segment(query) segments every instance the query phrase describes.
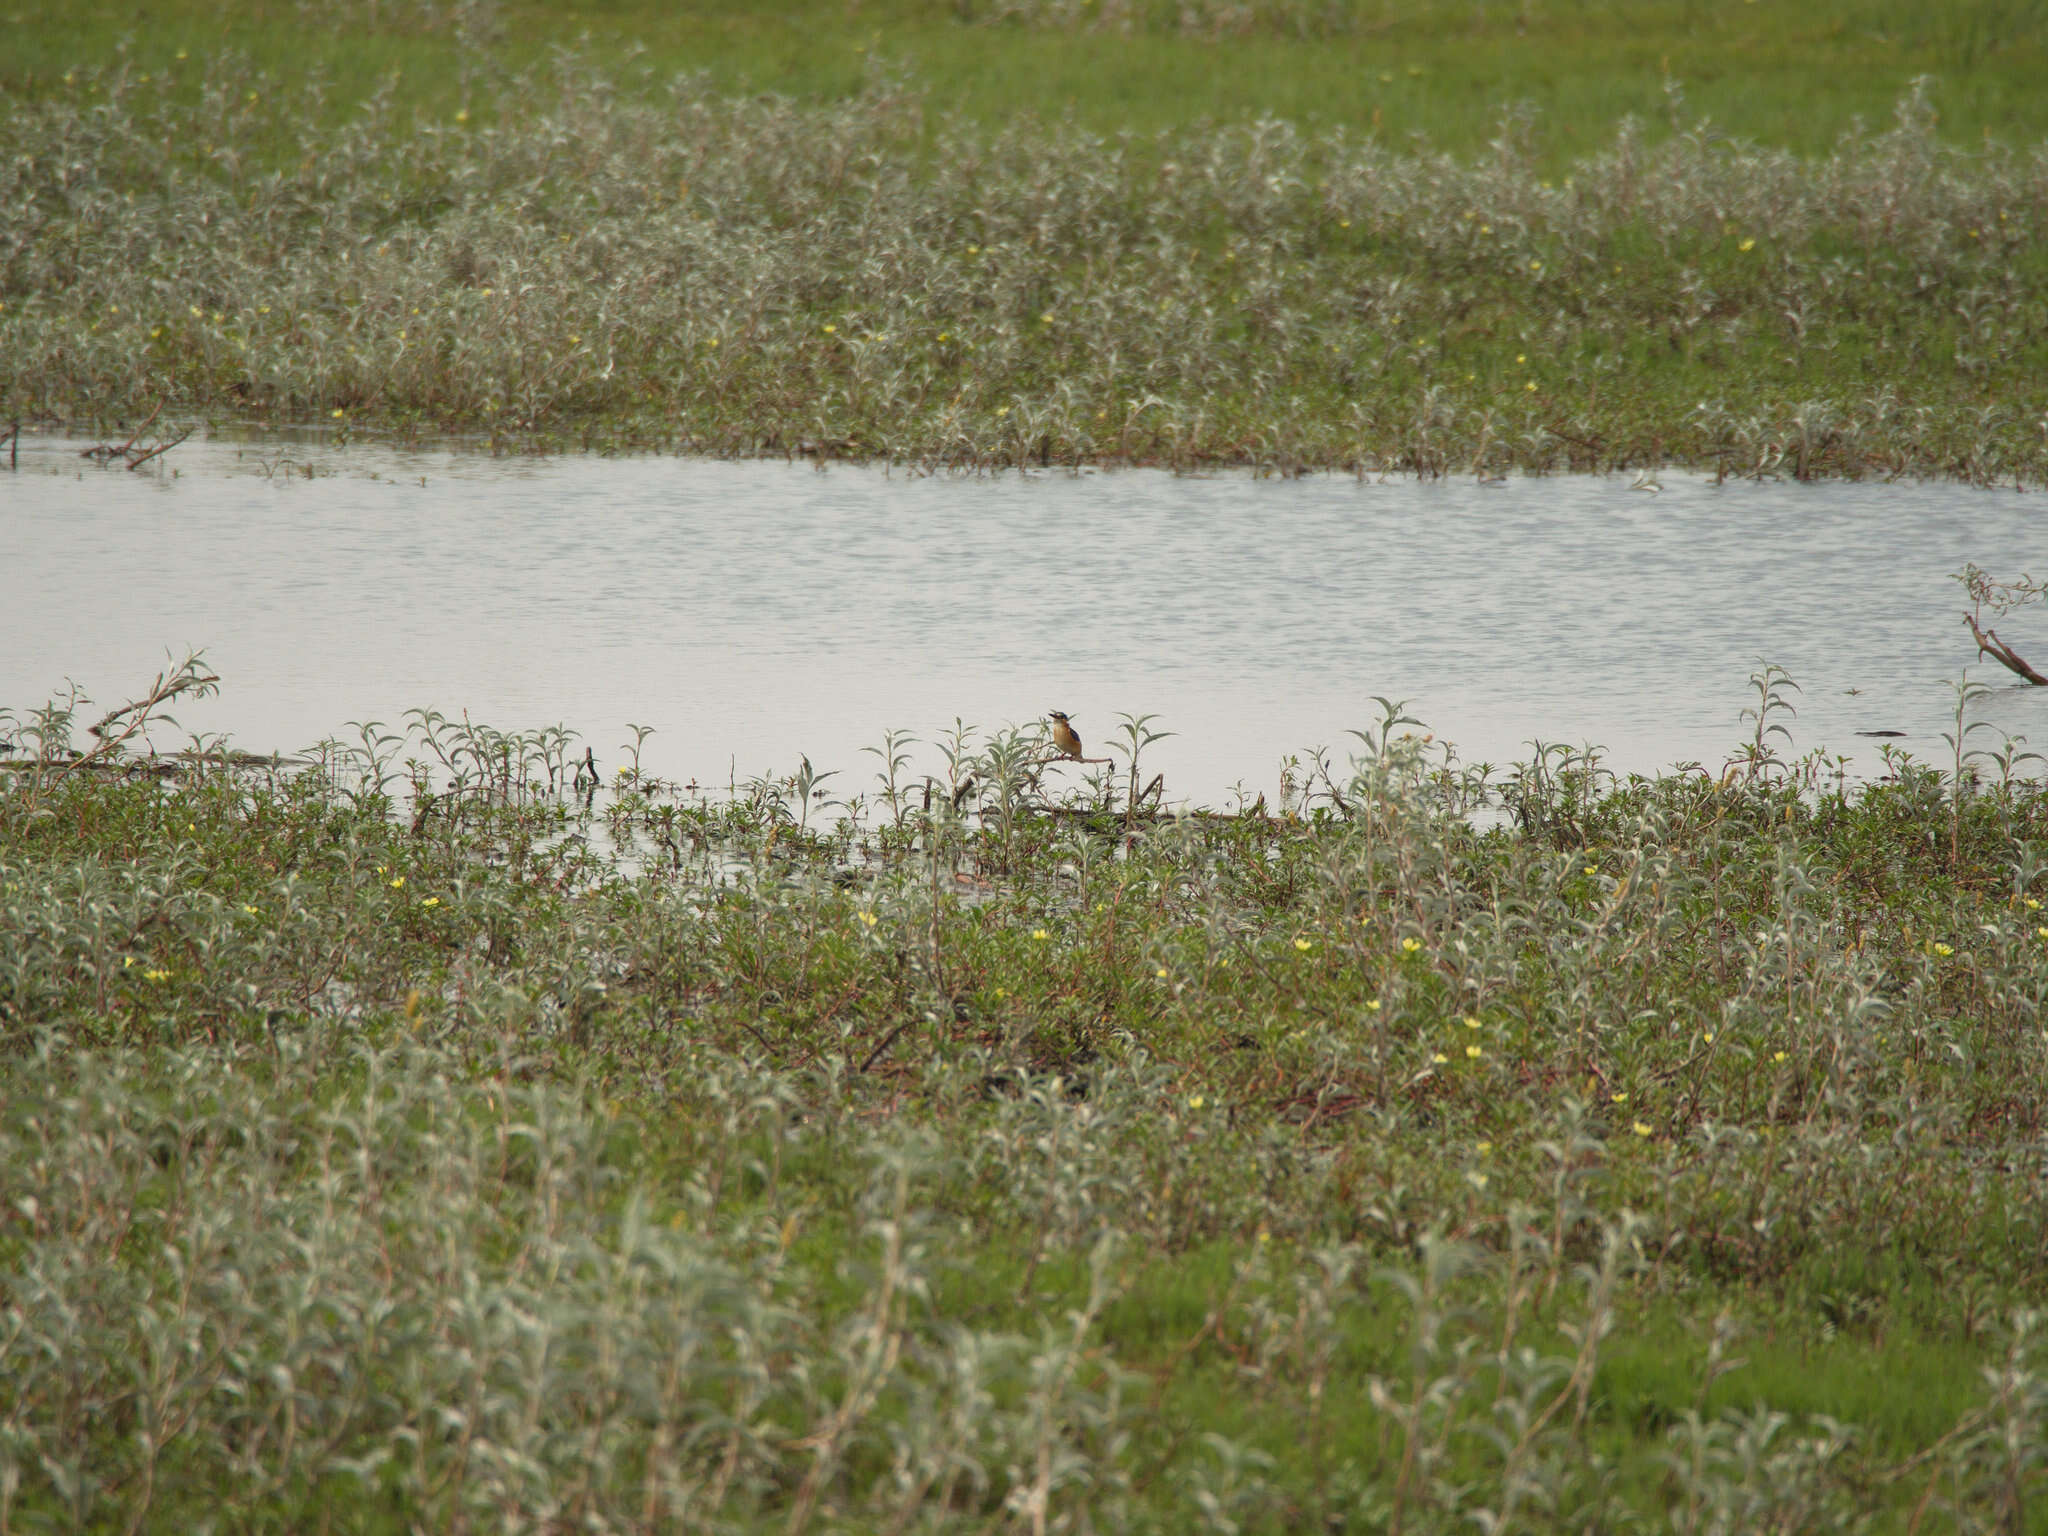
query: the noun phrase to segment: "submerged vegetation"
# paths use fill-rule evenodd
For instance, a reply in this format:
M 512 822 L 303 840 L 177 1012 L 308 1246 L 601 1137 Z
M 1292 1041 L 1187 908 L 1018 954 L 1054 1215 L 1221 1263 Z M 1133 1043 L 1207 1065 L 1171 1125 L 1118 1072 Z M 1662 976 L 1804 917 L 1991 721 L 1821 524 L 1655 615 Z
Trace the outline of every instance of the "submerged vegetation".
M 1984 483 L 2047 480 L 2048 164 L 2037 145 L 1943 138 L 1932 81 L 1906 91 L 1890 124 L 1849 130 L 1828 150 L 1804 155 L 1722 136 L 1666 78 L 1658 119 L 1601 123 L 1560 160 L 1527 106 L 1494 107 L 1482 148 L 1441 152 L 1344 123 L 1311 130 L 1271 116 L 1137 132 L 1030 116 L 998 129 L 929 107 L 921 77 L 873 60 L 846 97 L 733 96 L 710 80 L 565 52 L 519 72 L 466 67 L 455 95 L 424 106 L 399 78 L 336 104 L 321 81 L 198 50 L 154 70 L 88 61 L 5 102 L 0 131 L 0 417 L 42 423 L 216 417 L 393 432 L 481 431 L 502 447 L 655 447 L 724 454 L 820 453 L 964 467 L 1102 462 L 1483 474 L 1687 463 L 1738 475 L 1953 475 Z M 1040 5 L 1014 24 L 1034 38 L 1060 19 Z M 1074 18 L 1069 47 L 1098 35 Z
M 1152 811 L 1140 720 L 1087 779 L 1034 732 L 958 735 L 928 780 L 892 736 L 867 786 L 811 769 L 711 799 L 622 770 L 601 790 L 565 732 L 498 733 L 418 712 L 402 732 L 366 725 L 298 767 L 91 751 L 76 700 L 14 718 L 0 824 L 0 1519 L 12 1526 L 817 1530 L 2025 1530 L 2048 1470 L 2048 1363 L 2031 1303 L 2048 1279 L 2041 1083 L 2048 1068 L 2048 800 L 2026 754 L 1960 729 L 1952 759 L 1851 791 L 1786 752 L 1788 678 L 1765 669 L 1729 771 L 1618 781 L 1592 755 L 1544 751 L 1505 775 L 1462 767 L 1390 706 L 1347 767 L 1322 761 L 1282 806 L 1179 816 Z

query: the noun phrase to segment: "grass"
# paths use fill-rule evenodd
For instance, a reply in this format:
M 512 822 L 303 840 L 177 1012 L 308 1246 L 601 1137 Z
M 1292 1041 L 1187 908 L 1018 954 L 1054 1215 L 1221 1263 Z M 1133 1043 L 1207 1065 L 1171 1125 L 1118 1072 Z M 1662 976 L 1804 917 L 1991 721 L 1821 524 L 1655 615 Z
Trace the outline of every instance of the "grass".
M 159 1525 L 792 1529 L 1522 1527 L 2030 1530 L 2047 1444 L 2037 1319 L 2048 1205 L 2040 1158 L 2048 797 L 1988 756 L 1842 794 L 1816 758 L 1779 757 L 1772 673 L 1759 674 L 1757 728 L 1729 776 L 1615 780 L 1582 754 L 1469 771 L 1393 711 L 1279 812 L 1155 817 L 1128 803 L 1125 767 L 1078 785 L 1034 732 L 967 741 L 947 783 L 904 783 L 892 740 L 873 784 L 841 802 L 799 776 L 710 800 L 626 772 L 599 792 L 563 732 L 494 732 L 425 715 L 324 744 L 308 767 L 70 753 L 77 701 L 21 713 L 0 799 L 0 1169 L 0 1517 L 25 1528 Z
M 1731 772 L 1617 780 L 1590 750 L 1473 770 L 1390 707 L 1347 764 L 1316 759 L 1277 809 L 1151 815 L 1139 720 L 1111 772 L 1054 765 L 1033 731 L 953 741 L 944 780 L 911 780 L 896 737 L 858 794 L 810 770 L 709 798 L 626 771 L 591 785 L 564 731 L 494 731 L 424 712 L 320 745 L 303 764 L 140 756 L 145 716 L 216 681 L 191 664 L 88 734 L 77 698 L 7 714 L 0 782 L 0 1528 L 944 1530 L 2037 1530 L 2044 1472 L 2042 1075 L 2048 1068 L 2048 801 L 2024 754 L 1958 738 L 1951 758 L 1849 793 L 1776 735 L 1786 679 L 1766 668 Z M 1733 474 L 2045 478 L 2038 7 L 1186 4 L 642 7 L 112 8 L 13 16 L 0 94 L 0 415 L 35 425 L 317 421 L 343 433 L 479 432 L 493 444 L 873 456 L 938 467 L 1093 461 L 1488 474 L 1693 461 Z
M 232 47 L 272 76 L 315 75 L 330 81 L 334 107 L 352 107 L 393 77 L 406 107 L 445 117 L 450 89 L 538 68 L 561 46 L 575 47 L 611 73 L 703 73 L 719 92 L 767 92 L 823 101 L 859 95 L 872 56 L 892 60 L 920 80 L 936 113 L 997 129 L 1021 114 L 1110 134 L 1185 129 L 1196 119 L 1284 118 L 1308 129 L 1347 128 L 1465 156 L 1483 151 L 1500 108 L 1523 101 L 1536 108 L 1541 157 L 1554 172 L 1605 141 L 1626 114 L 1668 128 L 1677 86 L 1690 110 L 1734 137 L 1819 155 L 1858 122 L 1880 125 L 1916 76 L 1941 79 L 1945 135 L 1963 147 L 1989 136 L 2032 143 L 2048 129 L 2036 82 L 2043 63 L 2044 13 L 2038 4 L 1985 0 L 1937 8 L 1848 0 L 1797 9 L 1675 0 L 1491 4 L 1063 4 L 1058 0 L 899 0 L 895 3 L 665 6 L 625 0 L 560 3 L 262 4 L 153 6 L 145 20 L 130 7 L 82 0 L 53 15 L 18 13 L 0 85 L 31 96 L 117 52 L 136 69 L 180 75 L 186 61 Z
M 1840 6 L 1766 24 L 1740 7 L 1248 10 L 1245 35 L 1190 36 L 1146 10 L 1107 33 L 1050 5 L 981 25 L 929 7 L 653 16 L 397 7 L 366 37 L 318 7 L 216 15 L 187 41 L 173 18 L 122 48 L 117 13 L 84 6 L 26 28 L 0 137 L 10 224 L 0 239 L 0 415 L 48 426 L 222 417 L 393 434 L 481 433 L 498 446 L 833 454 L 955 466 L 1098 462 L 1488 474 L 1687 463 L 1751 475 L 1949 475 L 1989 484 L 2045 479 L 2040 156 L 2033 11 L 1984 6 L 1917 21 L 1902 10 Z M 1696 84 L 1615 61 L 1564 74 L 1590 37 L 1704 50 L 1766 120 L 1712 112 Z M 1418 115 L 1396 122 L 1329 74 L 1400 41 L 1431 62 L 1393 73 Z M 1876 68 L 1865 49 L 1958 68 L 1934 81 Z M 784 68 L 788 37 L 831 62 Z M 1797 101 L 1805 135 L 1772 130 Z M 1770 58 L 1803 83 L 1772 91 Z M 1149 105 L 1118 73 L 1159 85 Z M 747 79 L 791 94 L 732 95 Z

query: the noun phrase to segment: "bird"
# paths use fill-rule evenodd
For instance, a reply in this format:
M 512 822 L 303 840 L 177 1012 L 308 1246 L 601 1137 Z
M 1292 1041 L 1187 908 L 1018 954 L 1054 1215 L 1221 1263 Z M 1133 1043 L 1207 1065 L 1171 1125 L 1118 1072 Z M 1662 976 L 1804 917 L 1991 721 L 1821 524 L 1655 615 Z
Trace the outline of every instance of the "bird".
M 1082 743 L 1067 714 L 1060 711 L 1051 711 L 1049 717 L 1052 722 L 1052 736 L 1055 746 L 1067 757 L 1078 759 L 1082 754 Z

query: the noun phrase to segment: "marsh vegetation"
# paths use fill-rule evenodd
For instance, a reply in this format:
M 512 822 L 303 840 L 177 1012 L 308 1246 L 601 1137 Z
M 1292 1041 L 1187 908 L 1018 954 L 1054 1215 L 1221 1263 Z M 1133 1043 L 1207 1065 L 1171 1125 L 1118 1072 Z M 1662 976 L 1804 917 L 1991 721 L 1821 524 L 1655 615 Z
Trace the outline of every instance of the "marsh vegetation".
M 149 718 L 218 682 L 195 657 L 130 708 L 9 700 L 0 767 L 0 1530 L 1456 1531 L 2034 1531 L 2048 1468 L 2048 1183 L 2041 1085 L 2048 1073 L 2048 804 L 2037 756 L 1976 720 L 1967 680 L 1937 761 L 1892 749 L 1866 785 L 1791 746 L 1792 678 L 1761 665 L 1725 768 L 1618 777 L 1594 750 L 1539 747 L 1507 770 L 1465 764 L 1392 701 L 1340 751 L 1297 758 L 1275 798 L 1179 812 L 1151 766 L 1158 722 L 1088 720 L 1090 764 L 1058 763 L 1035 728 L 907 742 L 706 794 L 552 729 L 496 729 L 431 710 L 352 726 L 293 761 L 147 751 Z M 1762 44 L 1740 7 L 1644 6 L 1626 37 L 1604 6 L 1143 5 L 1030 0 L 689 14 L 313 0 L 285 11 L 161 8 L 155 32 L 93 3 L 24 25 L 0 81 L 0 420 L 87 431 L 124 459 L 207 419 L 555 447 L 848 457 L 967 469 L 1101 463 L 1480 476 L 1688 464 L 1731 476 L 2047 479 L 2038 8 L 1818 4 Z M 1971 607 L 2039 660 L 2004 604 L 2039 591 L 1978 572 Z M 1239 111 L 1187 121 L 1187 81 L 1225 82 Z M 1548 71 L 1606 60 L 1570 116 Z M 1705 64 L 1694 99 L 1643 48 Z
M 1963 730 L 1952 758 L 1847 796 L 1780 747 L 1788 680 L 1767 668 L 1730 772 L 1617 781 L 1591 756 L 1549 751 L 1502 775 L 1460 770 L 1393 708 L 1287 803 L 1230 814 L 1153 814 L 1141 720 L 1102 743 L 1114 764 L 1066 790 L 1035 732 L 952 740 L 948 778 L 912 779 L 893 736 L 863 773 L 814 770 L 711 798 L 621 772 L 598 794 L 565 732 L 492 732 L 421 712 L 401 732 L 365 727 L 297 769 L 190 760 L 170 776 L 74 765 L 86 710 L 25 712 L 0 807 L 4 1347 L 0 1448 L 9 1523 L 100 1528 L 206 1517 L 246 1528 L 449 1526 L 758 1529 L 1575 1529 L 1648 1521 L 1688 1529 L 2017 1529 L 2041 1478 L 2042 1126 L 2048 805 L 2022 751 Z
M 1582 146 L 1561 160 L 1533 108 L 1491 105 L 1482 144 L 1452 153 L 1341 122 L 1314 131 L 1271 115 L 1137 132 L 1027 115 L 1000 129 L 930 107 L 923 78 L 868 55 L 858 88 L 833 99 L 730 95 L 702 74 L 667 77 L 564 51 L 516 74 L 467 67 L 458 98 L 423 104 L 398 73 L 331 106 L 321 80 L 273 74 L 232 53 L 192 53 L 153 70 L 97 61 L 39 78 L 0 119 L 0 418 L 110 423 L 162 412 L 395 433 L 472 431 L 503 447 L 640 447 L 735 455 L 812 453 L 953 466 L 1100 463 L 1493 474 L 1689 463 L 1732 475 L 1955 476 L 1986 483 L 2048 479 L 2042 418 L 2044 161 L 2029 144 L 1943 137 L 1935 81 L 1902 85 L 1889 122 L 1852 127 L 1811 155 L 1725 136 L 1670 87 L 1658 117 L 1576 123 Z

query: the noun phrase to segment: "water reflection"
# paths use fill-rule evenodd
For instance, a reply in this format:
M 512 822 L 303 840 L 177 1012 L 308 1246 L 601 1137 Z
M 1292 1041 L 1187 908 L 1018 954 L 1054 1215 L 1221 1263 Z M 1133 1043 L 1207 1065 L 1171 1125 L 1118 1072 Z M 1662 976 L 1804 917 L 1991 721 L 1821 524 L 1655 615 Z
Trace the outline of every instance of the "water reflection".
M 1897 747 L 1938 756 L 1961 669 L 1995 686 L 1977 713 L 2003 729 L 2048 741 L 2048 694 L 1974 659 L 1952 573 L 1966 561 L 2015 573 L 2038 553 L 2038 500 L 1950 485 L 1726 484 L 1666 472 L 1655 495 L 1621 477 L 1438 483 L 1180 478 L 1149 472 L 955 479 L 860 468 L 643 458 L 529 460 L 280 439 L 191 441 L 140 473 L 82 463 L 77 441 L 24 437 L 19 471 L 0 475 L 0 702 L 21 708 L 74 679 L 110 703 L 147 681 L 166 651 L 202 645 L 226 682 L 221 696 L 179 714 L 186 730 L 228 731 L 242 747 L 292 749 L 358 721 L 426 705 L 510 728 L 564 721 L 614 767 L 633 724 L 655 728 L 642 753 L 649 772 L 714 784 L 812 762 L 860 788 L 887 727 L 934 739 L 957 718 L 988 728 L 1066 710 L 1094 753 L 1127 711 L 1179 733 L 1147 754 L 1175 794 L 1218 803 L 1235 783 L 1272 792 L 1283 757 L 1376 721 L 1375 694 L 1399 698 L 1472 761 L 1524 757 L 1529 739 L 1602 742 L 1622 769 L 1726 759 L 1760 657 L 1785 665 L 1802 686 L 1794 747 L 1826 746 L 1873 772 L 1881 743 L 1857 731 L 1904 730 Z

